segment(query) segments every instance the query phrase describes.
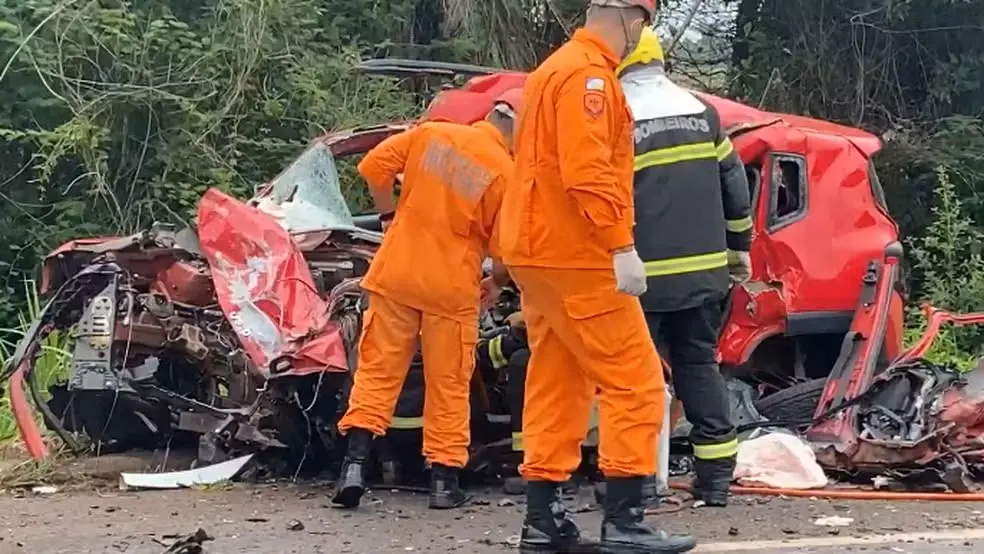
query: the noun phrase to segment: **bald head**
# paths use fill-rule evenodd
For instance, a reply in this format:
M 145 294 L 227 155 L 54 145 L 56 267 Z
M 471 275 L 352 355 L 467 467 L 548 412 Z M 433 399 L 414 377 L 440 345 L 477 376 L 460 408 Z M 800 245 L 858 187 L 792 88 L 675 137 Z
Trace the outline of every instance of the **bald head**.
M 610 6 L 592 5 L 587 12 L 585 27 L 599 35 L 608 45 L 615 52 L 623 58 L 633 51 L 639 40 L 643 29 L 649 22 L 649 14 L 644 8 L 637 6 L 622 7 Z

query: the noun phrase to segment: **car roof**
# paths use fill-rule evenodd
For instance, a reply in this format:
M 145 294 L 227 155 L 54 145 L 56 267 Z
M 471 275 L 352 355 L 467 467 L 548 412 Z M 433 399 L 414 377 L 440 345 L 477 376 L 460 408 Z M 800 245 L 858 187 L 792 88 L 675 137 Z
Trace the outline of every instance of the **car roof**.
M 752 128 L 782 124 L 809 134 L 844 137 L 869 157 L 881 149 L 881 142 L 878 137 L 863 130 L 805 116 L 766 111 L 712 94 L 698 92 L 697 95 L 713 106 L 719 113 L 723 126 L 728 129 Z M 499 95 L 508 90 L 521 87 L 525 84 L 527 74 L 519 72 L 503 72 L 474 77 L 460 88 L 444 90 L 437 95 L 428 107 L 422 119 L 429 120 L 450 121 L 469 124 L 484 118 Z

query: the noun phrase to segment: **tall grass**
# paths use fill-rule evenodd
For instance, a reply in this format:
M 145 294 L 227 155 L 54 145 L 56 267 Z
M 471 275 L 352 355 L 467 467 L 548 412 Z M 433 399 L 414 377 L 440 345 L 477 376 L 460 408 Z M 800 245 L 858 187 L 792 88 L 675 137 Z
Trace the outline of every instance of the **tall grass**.
M 56 331 L 48 335 L 41 345 L 41 351 L 34 365 L 34 373 L 42 393 L 46 395 L 49 387 L 66 379 L 71 355 L 69 348 L 70 334 Z M 12 355 L 18 342 L 23 338 L 33 322 L 39 315 L 42 308 L 35 281 L 25 281 L 24 285 L 27 301 L 25 306 L 18 316 L 18 325 L 14 328 L 0 329 L 0 358 L 5 366 Z M 8 442 L 17 436 L 17 431 L 10 405 L 9 394 L 5 394 L 0 401 L 0 444 Z

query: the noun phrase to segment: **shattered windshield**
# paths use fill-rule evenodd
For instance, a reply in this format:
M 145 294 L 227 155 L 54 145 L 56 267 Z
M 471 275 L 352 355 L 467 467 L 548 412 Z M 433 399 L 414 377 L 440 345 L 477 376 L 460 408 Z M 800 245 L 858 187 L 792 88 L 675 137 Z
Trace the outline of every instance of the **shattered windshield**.
M 283 226 L 291 233 L 302 233 L 330 229 L 354 229 L 354 220 L 342 193 L 336 164 L 328 147 L 319 140 L 311 146 L 271 183 L 272 188 L 264 200 L 270 201 L 279 207 L 277 216 Z

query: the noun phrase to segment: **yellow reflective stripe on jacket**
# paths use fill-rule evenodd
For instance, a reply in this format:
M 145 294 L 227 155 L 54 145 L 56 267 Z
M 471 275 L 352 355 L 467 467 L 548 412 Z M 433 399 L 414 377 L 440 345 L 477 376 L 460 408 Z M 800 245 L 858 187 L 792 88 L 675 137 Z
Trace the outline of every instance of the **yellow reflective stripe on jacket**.
M 735 456 L 738 450 L 738 439 L 733 440 L 722 443 L 707 445 L 693 445 L 694 456 L 699 459 L 706 460 L 714 460 L 728 458 Z
M 708 254 L 644 262 L 647 276 L 660 276 L 671 275 L 716 269 L 728 265 L 727 251 L 722 251 Z
M 389 427 L 391 429 L 401 429 L 405 430 L 416 429 L 423 429 L 423 417 L 393 417 Z
M 702 142 L 654 150 L 638 155 L 634 159 L 635 172 L 651 167 L 711 158 L 716 158 L 717 150 L 713 142 Z
M 491 363 L 495 369 L 502 369 L 508 365 L 508 361 L 505 357 L 502 350 L 502 345 L 503 335 L 498 335 L 488 341 L 488 351 Z
M 715 147 L 716 154 L 718 161 L 722 161 L 726 159 L 734 150 L 732 142 L 728 138 L 724 138 L 724 140 Z
M 742 233 L 751 230 L 754 225 L 751 216 L 733 220 L 727 220 L 727 231 L 734 233 Z
M 522 452 L 524 449 L 524 445 L 523 436 L 521 432 L 512 432 L 512 450 L 518 452 Z

